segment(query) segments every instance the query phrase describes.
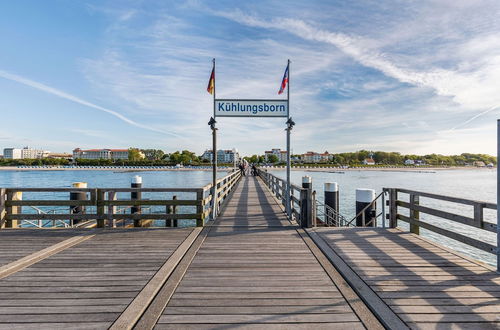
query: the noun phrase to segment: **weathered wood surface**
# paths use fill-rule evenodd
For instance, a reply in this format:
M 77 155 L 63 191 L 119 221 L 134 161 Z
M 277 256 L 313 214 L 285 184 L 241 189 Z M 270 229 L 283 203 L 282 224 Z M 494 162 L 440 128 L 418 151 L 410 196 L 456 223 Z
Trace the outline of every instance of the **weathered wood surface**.
M 96 236 L 38 262 L 26 268 L 0 280 L 0 329 L 66 329 L 70 328 L 83 329 L 107 329 L 126 309 L 164 265 L 168 262 L 169 258 L 194 229 L 115 229 L 111 230 L 95 230 Z M 10 230 L 0 232 L 0 242 L 4 242 L 2 238 L 18 235 L 16 243 L 11 237 L 9 248 L 4 248 L 2 252 L 16 251 L 19 245 L 23 252 L 19 257 L 41 247 L 36 242 L 54 243 L 79 232 L 72 230 Z M 32 239 L 35 243 L 33 248 L 28 248 Z M 38 237 L 45 235 L 50 239 L 42 240 Z
M 177 286 L 156 325 L 160 329 L 244 328 L 253 329 L 269 328 L 274 329 L 322 329 L 364 329 L 362 320 L 308 247 L 297 230 L 288 220 L 280 207 L 263 184 L 253 177 L 247 177 L 242 180 L 230 198 L 221 215 L 211 229 Z
M 84 232 L 81 230 L 61 230 L 15 229 L 2 229 L 0 232 L 0 267 L 27 256 L 31 254 L 75 236 Z
M 459 329 L 463 328 L 478 329 L 500 329 L 500 275 L 490 268 L 423 239 L 413 234 L 394 229 L 334 228 L 318 228 L 313 231 L 327 244 L 370 289 L 372 294 L 377 296 L 404 322 L 411 328 L 422 329 Z

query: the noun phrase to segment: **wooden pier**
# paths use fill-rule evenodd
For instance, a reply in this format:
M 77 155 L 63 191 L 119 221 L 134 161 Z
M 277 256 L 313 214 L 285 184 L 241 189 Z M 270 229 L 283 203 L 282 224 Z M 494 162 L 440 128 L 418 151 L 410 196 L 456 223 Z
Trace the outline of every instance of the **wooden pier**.
M 426 240 L 415 234 L 393 229 L 371 228 L 324 228 L 302 229 L 286 217 L 281 204 L 259 177 L 232 178 L 225 186 L 221 213 L 214 223 L 192 228 L 163 228 L 29 229 L 0 229 L 0 329 L 203 329 L 207 328 L 276 329 L 403 329 L 407 328 L 440 329 L 498 329 L 500 325 L 500 275 L 491 268 Z M 205 214 L 204 203 L 200 203 L 196 214 Z M 210 200 L 200 194 L 199 201 Z

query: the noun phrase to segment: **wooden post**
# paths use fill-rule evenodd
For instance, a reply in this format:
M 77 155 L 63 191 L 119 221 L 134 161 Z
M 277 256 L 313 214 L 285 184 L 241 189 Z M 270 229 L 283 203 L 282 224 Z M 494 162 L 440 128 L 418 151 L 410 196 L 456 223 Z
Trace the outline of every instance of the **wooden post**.
M 97 228 L 104 228 L 105 226 L 105 212 L 104 199 L 105 191 L 101 189 L 96 189 L 96 200 L 97 218 L 96 220 L 97 224 Z
M 116 218 L 115 220 L 113 216 L 116 212 L 116 206 L 112 205 L 108 205 L 107 216 L 108 224 L 107 222 L 108 227 L 113 228 L 117 227 L 116 226 Z M 109 201 L 113 201 L 117 200 L 117 193 L 114 191 L 109 191 L 108 194 L 108 199 Z
M 397 226 L 397 202 L 398 194 L 397 189 L 393 188 L 390 188 L 389 193 L 389 204 L 390 202 L 389 209 L 389 227 L 392 228 L 396 228 Z
M 203 227 L 205 222 L 204 213 L 204 205 L 203 201 L 204 195 L 204 191 L 203 189 L 199 189 L 196 194 L 197 203 L 196 210 L 197 215 L 198 213 L 197 224 L 196 222 L 197 227 Z
M 22 192 L 14 191 L 8 191 L 7 194 L 7 201 L 11 201 L 22 200 Z M 6 213 L 7 215 L 20 214 L 22 213 L 22 207 L 20 206 L 10 206 L 6 207 Z M 5 227 L 8 228 L 18 228 L 19 226 L 19 220 L 7 220 L 6 223 Z
M 300 221 L 299 225 L 303 228 L 306 227 L 307 223 L 307 209 L 308 203 L 307 201 L 308 189 L 301 189 L 300 192 Z
M 478 228 L 482 228 L 484 213 L 484 203 L 474 203 L 474 225 Z
M 0 229 L 3 228 L 5 228 L 5 221 L 6 213 L 6 208 L 5 204 L 7 196 L 6 193 L 6 189 L 4 188 L 0 188 Z
M 176 227 L 178 226 L 178 222 L 177 219 L 171 219 L 166 221 L 166 227 Z M 176 214 L 177 205 L 171 205 L 167 207 L 167 214 Z M 175 194 L 172 198 L 172 200 L 177 200 L 177 196 Z
M 413 209 L 415 205 L 419 206 L 419 196 L 414 194 L 410 194 L 410 201 L 409 199 L 410 205 L 410 214 L 409 212 L 410 217 L 410 221 L 415 220 L 419 221 L 420 217 L 420 215 L 419 217 L 420 212 L 416 210 Z M 418 225 L 410 223 L 410 232 L 419 235 L 420 231 L 419 232 L 420 227 Z

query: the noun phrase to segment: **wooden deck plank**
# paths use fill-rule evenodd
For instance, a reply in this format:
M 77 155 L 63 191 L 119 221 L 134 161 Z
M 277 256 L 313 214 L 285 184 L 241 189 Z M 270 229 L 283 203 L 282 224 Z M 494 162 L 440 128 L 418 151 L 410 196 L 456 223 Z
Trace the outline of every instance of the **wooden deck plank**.
M 361 325 L 359 316 L 353 311 L 352 307 L 333 282 L 294 226 L 286 218 L 282 209 L 259 182 L 253 178 L 246 178 L 240 183 L 224 208 L 223 213 L 213 225 L 176 288 L 161 316 L 158 324 L 159 328 L 167 327 L 166 322 L 174 327 L 203 328 L 235 326 L 243 328 L 253 328 L 252 324 L 276 325 L 278 329 L 289 329 L 302 323 L 316 326 L 327 325 L 331 330 L 337 323 L 340 327 L 357 328 Z
M 361 322 L 337 322 L 333 323 L 287 323 L 277 324 L 265 323 L 265 329 L 272 330 L 287 330 L 291 329 L 296 330 L 308 330 L 312 329 L 319 330 L 343 330 L 348 329 L 357 330 L 366 329 Z M 190 324 L 186 323 L 182 324 L 177 323 L 175 324 L 168 324 L 162 323 L 155 326 L 154 330 L 195 330 L 218 329 L 223 329 L 236 325 L 221 324 L 213 323 L 209 324 L 203 323 Z M 236 329 L 249 330 L 263 330 L 263 324 L 252 324 L 246 323 L 244 324 L 238 324 Z
M 352 313 L 303 314 L 305 313 L 295 314 L 220 314 L 204 315 L 201 317 L 197 315 L 183 314 L 185 315 L 174 315 L 166 314 L 162 315 L 158 323 L 168 323 L 172 324 L 179 323 L 224 323 L 229 324 L 252 323 L 259 323 L 263 324 L 272 323 L 297 323 L 301 322 L 310 323 L 319 323 L 326 322 L 330 323 L 339 322 L 359 322 L 359 319 Z
M 171 257 L 193 231 L 192 228 L 180 229 L 129 229 L 95 230 L 96 235 L 86 241 L 53 255 L 7 277 L 0 282 L 0 328 L 7 323 L 13 323 L 13 328 L 33 327 L 35 323 L 38 328 L 87 328 L 107 329 L 120 316 L 147 285 L 163 266 L 168 263 Z M 184 252 L 178 252 L 180 258 Z
M 32 323 L 27 322 L 23 323 L 12 322 L 5 324 L 0 323 L 0 330 L 37 330 L 41 329 L 52 330 L 69 330 L 73 329 L 78 330 L 88 330 L 103 329 L 107 329 L 112 322 L 63 322 L 57 323 L 53 322 L 41 323 L 36 322 Z
M 394 229 L 368 228 L 345 229 L 341 228 L 320 228 L 313 230 L 350 268 L 369 288 L 411 328 L 433 329 L 442 327 L 447 329 L 462 328 L 495 329 L 500 328 L 500 275 L 478 262 L 473 261 L 438 245 L 430 242 L 415 235 Z

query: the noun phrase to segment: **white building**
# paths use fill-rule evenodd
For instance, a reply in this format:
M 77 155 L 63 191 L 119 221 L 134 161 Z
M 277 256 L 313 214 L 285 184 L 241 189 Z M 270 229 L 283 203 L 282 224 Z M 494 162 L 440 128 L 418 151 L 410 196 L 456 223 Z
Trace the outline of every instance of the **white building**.
M 269 157 L 270 155 L 274 155 L 278 158 L 278 162 L 286 162 L 287 160 L 287 151 L 282 151 L 282 150 L 278 148 L 275 148 L 270 151 L 265 151 L 264 156 L 265 154 L 265 160 L 268 161 L 269 161 Z
M 368 159 L 363 160 L 363 165 L 375 165 L 375 161 L 372 159 L 370 158 L 366 158 Z
M 30 148 L 29 147 L 25 147 L 21 149 L 15 148 L 5 148 L 4 151 L 4 158 L 7 159 L 35 159 L 46 158 L 50 152 L 48 151 Z
M 301 158 L 304 163 L 313 163 L 328 162 L 333 160 L 333 155 L 329 153 L 326 151 L 323 153 L 319 153 L 311 151 L 309 151 L 304 154 L 303 154 Z
M 83 150 L 79 148 L 73 149 L 73 159 L 109 159 L 114 160 L 119 159 L 124 160 L 128 160 L 129 156 L 129 149 L 93 149 Z
M 239 152 L 235 149 L 229 150 L 225 150 L 219 149 L 221 150 L 217 150 L 217 162 L 220 163 L 232 163 L 236 162 L 237 164 L 240 160 L 240 157 Z M 202 154 L 201 158 L 212 162 L 213 160 L 213 151 L 209 149 L 208 149 Z
M 415 161 L 411 159 L 406 159 L 408 160 L 405 160 L 404 164 L 407 165 L 415 165 Z

